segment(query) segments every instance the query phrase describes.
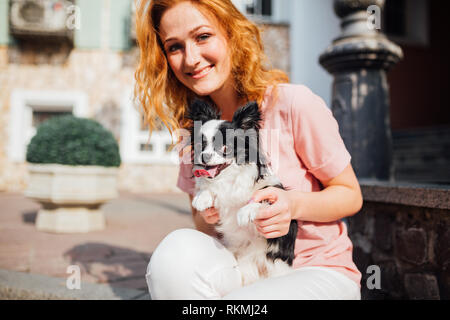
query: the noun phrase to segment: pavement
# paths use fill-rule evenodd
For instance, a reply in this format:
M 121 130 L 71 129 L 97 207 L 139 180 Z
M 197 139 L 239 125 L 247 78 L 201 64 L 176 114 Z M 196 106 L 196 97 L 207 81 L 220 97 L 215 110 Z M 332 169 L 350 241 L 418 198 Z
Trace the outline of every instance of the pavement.
M 181 228 L 194 228 L 190 210 L 189 199 L 186 194 L 142 194 L 120 193 L 119 197 L 110 201 L 102 206 L 106 220 L 105 230 L 78 234 L 57 234 L 38 231 L 35 227 L 35 221 L 40 204 L 17 193 L 0 193 L 0 299 L 85 299 L 89 300 L 106 299 L 150 299 L 145 279 L 145 271 L 152 253 L 162 239 L 171 231 Z M 80 273 L 80 289 L 69 289 L 65 282 L 74 274 L 71 266 L 78 266 Z

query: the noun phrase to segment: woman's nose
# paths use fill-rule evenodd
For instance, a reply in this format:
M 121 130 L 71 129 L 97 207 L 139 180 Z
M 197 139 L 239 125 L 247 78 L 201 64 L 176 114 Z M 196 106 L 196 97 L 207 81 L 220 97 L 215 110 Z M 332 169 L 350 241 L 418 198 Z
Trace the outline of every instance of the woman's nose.
M 198 50 L 198 49 L 194 44 L 190 44 L 186 46 L 185 53 L 185 65 L 189 67 L 195 67 L 200 61 L 200 56 Z

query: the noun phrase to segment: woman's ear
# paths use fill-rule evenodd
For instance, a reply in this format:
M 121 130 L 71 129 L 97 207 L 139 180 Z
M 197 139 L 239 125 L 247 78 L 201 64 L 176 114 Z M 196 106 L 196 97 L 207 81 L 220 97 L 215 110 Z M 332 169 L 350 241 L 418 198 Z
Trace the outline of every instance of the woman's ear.
M 260 129 L 260 122 L 262 119 L 261 113 L 257 103 L 253 101 L 248 103 L 244 106 L 238 109 L 233 116 L 232 122 L 235 128 L 240 128 L 245 130 L 252 129 Z
M 221 116 L 221 111 L 211 105 L 207 102 L 203 100 L 199 99 L 195 99 L 190 105 L 188 109 L 187 118 L 194 121 L 200 121 L 204 123 L 211 120 L 219 120 Z

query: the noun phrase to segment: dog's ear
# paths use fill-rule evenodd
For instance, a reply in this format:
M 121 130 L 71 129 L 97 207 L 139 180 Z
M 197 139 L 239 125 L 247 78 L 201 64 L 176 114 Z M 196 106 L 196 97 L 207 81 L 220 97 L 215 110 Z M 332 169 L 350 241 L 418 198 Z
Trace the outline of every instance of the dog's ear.
M 193 121 L 200 121 L 204 123 L 211 120 L 219 120 L 221 116 L 221 112 L 216 108 L 211 105 L 207 102 L 203 100 L 199 99 L 195 99 L 191 104 L 188 109 L 187 118 Z
M 246 130 L 250 129 L 254 129 L 259 130 L 260 128 L 260 121 L 262 120 L 262 116 L 257 103 L 255 102 L 248 102 L 245 106 L 241 107 L 237 110 L 233 116 L 232 122 L 235 128 L 240 128 Z

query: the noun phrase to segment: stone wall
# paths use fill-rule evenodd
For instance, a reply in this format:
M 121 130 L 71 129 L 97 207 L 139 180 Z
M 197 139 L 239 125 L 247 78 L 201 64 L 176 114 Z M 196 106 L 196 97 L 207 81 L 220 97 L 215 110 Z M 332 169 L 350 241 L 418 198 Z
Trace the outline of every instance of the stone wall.
M 25 188 L 28 180 L 25 163 L 13 163 L 8 157 L 7 148 L 9 140 L 10 108 L 10 98 L 14 89 L 31 90 L 52 90 L 57 91 L 76 90 L 84 92 L 88 95 L 88 116 L 95 119 L 112 131 L 116 138 L 120 141 L 121 104 L 133 84 L 134 66 L 129 61 L 130 52 L 126 54 L 105 50 L 86 50 L 72 49 L 56 44 L 50 44 L 40 47 L 36 44 L 23 46 L 0 47 L 0 191 L 20 191 Z
M 59 44 L 47 44 L 41 47 L 31 44 L 22 46 L 0 47 L 0 191 L 17 192 L 22 192 L 27 186 L 29 178 L 26 163 L 17 163 L 10 160 L 7 153 L 7 148 L 9 139 L 10 109 L 10 99 L 12 91 L 17 88 L 28 90 L 53 90 L 57 91 L 76 90 L 85 92 L 88 96 L 88 115 L 101 123 L 112 132 L 120 143 L 121 117 L 121 105 L 133 84 L 134 68 L 137 58 L 137 48 L 122 53 L 103 50 L 87 50 L 69 49 Z M 170 164 L 163 166 L 159 165 L 123 163 L 119 171 L 118 189 L 122 190 L 141 193 L 158 192 L 180 192 L 176 186 L 178 167 Z
M 450 208 L 425 207 L 414 205 L 399 204 L 390 202 L 370 201 L 365 200 L 362 211 L 348 219 L 349 233 L 354 245 L 354 260 L 363 275 L 362 282 L 362 299 L 450 299 Z M 369 265 L 376 265 L 380 267 L 381 275 L 381 289 L 368 289 L 367 280 L 374 273 L 366 273 Z M 449 205 L 448 198 L 450 191 L 446 190 L 439 195 L 441 206 Z M 369 199 L 373 197 L 370 188 L 363 186 L 363 191 Z M 391 196 L 395 197 L 396 190 L 392 187 Z M 429 190 L 428 194 L 432 195 L 435 191 Z M 410 192 L 415 193 L 416 189 Z
M 289 25 L 283 24 L 263 24 L 260 26 L 262 33 L 262 38 L 264 45 L 266 54 L 270 62 L 272 68 L 279 69 L 285 72 L 290 76 L 291 65 L 290 56 L 290 42 L 289 37 L 290 29 Z

